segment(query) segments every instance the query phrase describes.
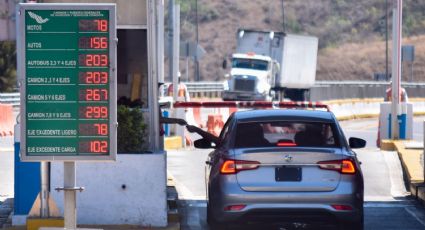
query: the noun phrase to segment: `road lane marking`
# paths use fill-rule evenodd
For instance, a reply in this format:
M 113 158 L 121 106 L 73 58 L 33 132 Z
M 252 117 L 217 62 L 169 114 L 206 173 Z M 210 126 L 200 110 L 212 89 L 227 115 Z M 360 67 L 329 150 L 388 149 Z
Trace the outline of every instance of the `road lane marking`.
M 408 193 L 405 188 L 402 172 L 403 172 L 400 161 L 396 152 L 388 152 L 382 154 L 387 167 L 389 173 L 389 177 L 391 185 L 390 191 L 392 196 L 395 197 L 405 197 L 409 194 Z
M 414 204 L 410 203 L 406 203 L 406 201 L 397 201 L 391 202 L 365 202 L 364 205 L 365 208 L 401 208 L 414 207 Z
M 407 207 L 404 209 L 420 223 L 424 226 L 425 226 L 425 214 L 419 210 L 415 207 Z M 411 210 L 414 209 L 416 210 Z
M 186 186 L 175 178 L 172 174 L 172 173 L 167 170 L 167 175 L 172 178 L 175 184 L 176 189 L 178 192 L 179 201 L 180 200 L 205 200 L 205 196 L 195 196 L 193 192 Z

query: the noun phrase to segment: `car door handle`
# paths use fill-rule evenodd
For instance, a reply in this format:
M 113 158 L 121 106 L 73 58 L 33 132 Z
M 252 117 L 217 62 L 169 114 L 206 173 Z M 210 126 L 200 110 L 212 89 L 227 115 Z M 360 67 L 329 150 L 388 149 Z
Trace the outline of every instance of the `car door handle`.
M 204 162 L 208 165 L 211 165 L 211 161 L 206 161 Z

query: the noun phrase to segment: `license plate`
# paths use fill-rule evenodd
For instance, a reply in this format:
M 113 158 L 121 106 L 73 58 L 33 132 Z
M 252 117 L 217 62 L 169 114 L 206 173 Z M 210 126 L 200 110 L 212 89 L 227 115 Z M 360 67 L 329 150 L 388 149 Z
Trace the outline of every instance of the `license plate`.
M 285 166 L 281 166 L 283 167 L 279 167 L 275 168 L 275 180 L 278 181 L 290 181 L 294 182 L 301 181 L 302 177 L 302 171 L 300 167 L 295 167 Z

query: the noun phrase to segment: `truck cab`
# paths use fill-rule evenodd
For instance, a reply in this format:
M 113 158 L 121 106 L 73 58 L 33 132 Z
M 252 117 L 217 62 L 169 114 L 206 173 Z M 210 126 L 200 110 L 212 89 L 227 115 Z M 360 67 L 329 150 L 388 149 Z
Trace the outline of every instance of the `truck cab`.
M 232 55 L 231 67 L 230 74 L 227 74 L 224 84 L 223 100 L 270 100 L 270 90 L 274 80 L 277 69 L 276 63 L 270 57 L 256 54 L 251 52 L 246 54 L 238 53 Z

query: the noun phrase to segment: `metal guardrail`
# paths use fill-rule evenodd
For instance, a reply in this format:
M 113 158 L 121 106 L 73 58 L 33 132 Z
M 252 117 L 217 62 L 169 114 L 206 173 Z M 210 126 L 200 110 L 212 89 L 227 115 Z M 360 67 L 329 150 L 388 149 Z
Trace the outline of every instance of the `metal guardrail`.
M 384 86 L 388 86 L 389 84 L 388 82 L 380 81 L 316 81 L 315 86 L 313 87 L 334 86 L 342 85 L 346 86 L 363 87 L 367 86 L 371 87 Z M 218 91 L 223 91 L 223 82 L 183 82 L 187 87 L 190 92 L 210 92 L 220 90 Z M 425 83 L 410 83 L 404 82 L 406 83 L 402 83 L 402 86 L 407 88 L 414 87 L 425 87 Z
M 384 97 L 386 88 L 389 86 L 389 82 L 371 81 L 342 81 L 344 82 L 336 81 L 316 81 L 315 85 L 311 90 L 311 100 L 314 101 L 334 99 L 355 98 L 365 98 Z M 223 90 L 223 82 L 184 82 L 186 85 L 191 96 L 200 97 L 220 97 L 221 93 Z M 406 90 L 409 97 L 421 97 L 425 98 L 425 83 L 409 83 L 405 82 L 401 84 Z M 14 93 L 0 93 L 0 103 L 11 104 L 15 107 L 20 106 L 20 95 L 18 91 Z
M 367 98 L 384 97 L 385 91 L 389 86 L 389 82 L 377 81 L 342 81 L 344 82 L 336 81 L 316 81 L 315 85 L 310 92 L 310 99 L 313 101 L 336 99 L 355 98 Z M 186 85 L 192 97 L 220 97 L 220 95 L 223 90 L 223 82 L 185 82 Z M 425 97 L 425 83 L 408 83 L 406 82 L 401 84 L 406 90 L 409 97 Z

